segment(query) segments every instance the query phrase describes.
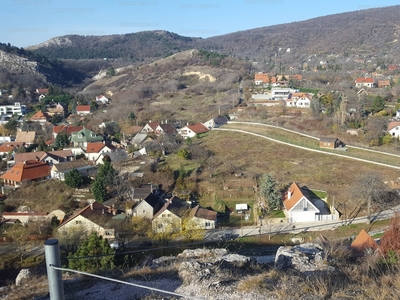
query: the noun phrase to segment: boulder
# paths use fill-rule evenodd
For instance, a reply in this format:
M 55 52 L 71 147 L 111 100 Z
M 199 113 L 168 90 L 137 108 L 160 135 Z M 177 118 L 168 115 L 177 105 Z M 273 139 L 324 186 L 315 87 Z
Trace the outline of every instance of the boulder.
M 193 258 L 204 258 L 217 257 L 222 256 L 228 254 L 228 252 L 225 248 L 209 249 L 203 248 L 201 249 L 187 249 L 185 250 L 176 257 L 181 258 L 186 258 L 184 259 Z
M 201 256 L 201 261 L 194 258 L 188 259 L 180 264 L 178 272 L 179 275 L 185 285 L 202 281 L 207 279 L 211 279 L 216 282 L 224 282 L 226 278 L 233 280 L 239 279 L 242 276 L 251 272 L 256 261 L 252 258 L 237 254 L 227 254 L 226 250 L 224 251 L 213 252 L 223 254 L 219 256 L 214 256 L 210 255 L 206 256 Z
M 27 282 L 32 276 L 32 274 L 30 270 L 28 269 L 21 269 L 21 270 L 17 276 L 16 279 L 16 285 L 19 286 L 25 282 Z
M 300 272 L 305 273 L 320 271 L 332 271 L 335 269 L 328 265 L 327 259 L 322 247 L 318 244 L 314 243 L 307 243 L 294 246 L 283 246 L 279 248 L 276 254 L 275 261 L 275 265 L 277 269 L 294 269 Z

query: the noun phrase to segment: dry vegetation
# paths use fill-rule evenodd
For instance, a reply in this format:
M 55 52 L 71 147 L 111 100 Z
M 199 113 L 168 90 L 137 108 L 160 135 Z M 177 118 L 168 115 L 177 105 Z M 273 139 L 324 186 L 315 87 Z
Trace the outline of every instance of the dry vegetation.
M 205 167 L 203 172 L 197 176 L 198 191 L 201 196 L 200 203 L 206 206 L 211 206 L 217 209 L 222 209 L 218 204 L 223 200 L 233 204 L 242 201 L 253 201 L 257 198 L 254 179 L 265 173 L 271 174 L 283 189 L 294 181 L 309 188 L 327 191 L 328 195 L 328 203 L 335 196 L 335 203 L 339 210 L 343 209 L 342 203 L 346 203 L 347 209 L 352 210 L 358 206 L 361 199 L 354 198 L 352 190 L 358 176 L 373 171 L 379 173 L 386 182 L 398 178 L 398 171 L 389 168 L 327 155 L 320 153 L 315 153 L 280 144 L 242 133 L 217 131 L 211 131 L 206 138 L 201 139 L 201 146 L 214 154 L 204 162 Z M 243 172 L 243 177 L 239 178 L 234 175 Z
M 20 206 L 28 206 L 33 211 L 50 213 L 52 210 L 60 209 L 64 211 L 68 214 L 72 212 L 74 208 L 78 207 L 77 203 L 71 198 L 75 190 L 62 183 L 52 180 L 42 182 L 33 182 L 28 186 L 13 191 L 8 197 L 5 202 L 7 210 L 18 208 Z

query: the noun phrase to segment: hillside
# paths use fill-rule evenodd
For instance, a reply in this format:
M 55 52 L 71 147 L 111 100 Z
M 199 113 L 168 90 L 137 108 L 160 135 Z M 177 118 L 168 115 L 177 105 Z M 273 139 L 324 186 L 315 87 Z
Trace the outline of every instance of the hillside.
M 398 16 L 400 12 L 400 6 L 391 6 L 325 16 L 303 21 L 258 28 L 204 39 L 187 37 L 164 31 L 149 31 L 120 35 L 98 36 L 86 36 L 70 35 L 51 39 L 44 43 L 27 48 L 50 58 L 70 58 L 74 59 L 93 58 L 121 58 L 131 61 L 139 62 L 144 60 L 161 58 L 177 52 L 194 48 L 211 50 L 260 61 L 267 60 L 271 57 L 284 56 L 286 62 L 291 63 L 312 55 L 343 54 L 343 55 L 368 53 L 376 55 L 399 54 L 399 33 Z
M 53 38 L 41 44 L 29 47 L 27 49 L 50 58 L 76 59 L 111 58 L 122 58 L 131 61 L 141 61 L 153 58 L 161 58 L 177 52 L 193 48 L 193 44 L 196 38 L 185 37 L 165 31 L 144 31 L 146 32 L 133 33 L 121 35 L 97 36 L 87 36 L 71 35 Z
M 239 100 L 238 86 L 241 78 L 250 74 L 251 64 L 245 61 L 206 51 L 188 50 L 163 59 L 139 66 L 133 65 L 115 69 L 115 76 L 106 76 L 106 69 L 98 73 L 93 83 L 87 86 L 79 93 L 88 97 L 101 93 L 105 93 L 112 96 L 112 103 L 107 110 L 107 117 L 97 113 L 96 118 L 105 118 L 111 120 L 123 120 L 130 112 L 134 111 L 139 124 L 143 125 L 150 120 L 163 120 L 187 122 L 198 122 L 218 115 L 219 111 L 223 114 L 228 112 Z M 121 114 L 121 107 L 125 108 Z
M 43 56 L 24 49 L 0 43 L 0 83 L 5 84 L 21 84 L 26 87 L 36 88 L 38 86 L 45 86 L 49 84 L 57 84 L 63 86 L 68 86 L 82 82 L 85 77 L 83 73 L 65 66 L 60 60 L 50 60 Z

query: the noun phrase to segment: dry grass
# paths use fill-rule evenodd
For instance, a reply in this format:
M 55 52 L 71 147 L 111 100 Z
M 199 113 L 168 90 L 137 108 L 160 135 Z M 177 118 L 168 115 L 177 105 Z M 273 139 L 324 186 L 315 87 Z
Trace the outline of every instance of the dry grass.
M 69 204 L 75 189 L 73 189 L 64 184 L 54 180 L 50 180 L 42 182 L 32 182 L 28 187 L 20 188 L 12 192 L 5 201 L 5 204 L 16 208 L 21 205 L 28 206 L 32 211 L 45 212 L 50 212 L 53 210 L 63 208 L 68 212 Z
M 283 188 L 295 181 L 312 189 L 325 190 L 328 194 L 328 202 L 334 195 L 336 205 L 340 208 L 342 203 L 347 201 L 346 206 L 349 211 L 356 207 L 356 199 L 351 198 L 351 189 L 358 175 L 374 171 L 381 174 L 382 178 L 389 181 L 398 177 L 398 171 L 389 168 L 327 155 L 320 153 L 315 153 L 276 143 L 249 135 L 235 132 L 211 131 L 206 140 L 202 138 L 202 147 L 212 151 L 219 160 L 214 163 L 213 168 L 202 173 L 198 179 L 198 189 L 201 196 L 200 203 L 214 207 L 219 199 L 235 202 L 235 201 L 256 199 L 253 176 L 267 173 L 271 174 L 278 183 Z M 244 173 L 244 177 L 239 179 L 228 173 L 224 167 L 228 162 L 233 162 L 238 170 Z M 227 184 L 234 191 L 228 194 L 224 188 Z M 215 174 L 211 179 L 210 174 Z

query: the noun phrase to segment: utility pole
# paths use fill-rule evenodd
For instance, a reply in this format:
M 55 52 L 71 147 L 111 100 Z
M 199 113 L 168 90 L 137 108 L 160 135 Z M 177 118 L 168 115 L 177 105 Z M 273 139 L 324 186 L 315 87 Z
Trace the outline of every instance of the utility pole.
M 243 211 L 241 213 L 241 237 L 243 237 L 243 227 L 242 223 Z
M 44 242 L 45 249 L 46 267 L 48 279 L 50 299 L 53 300 L 64 300 L 64 293 L 62 277 L 62 271 L 54 269 L 53 266 L 56 267 L 61 268 L 60 252 L 59 248 L 59 244 L 57 239 L 49 239 Z

